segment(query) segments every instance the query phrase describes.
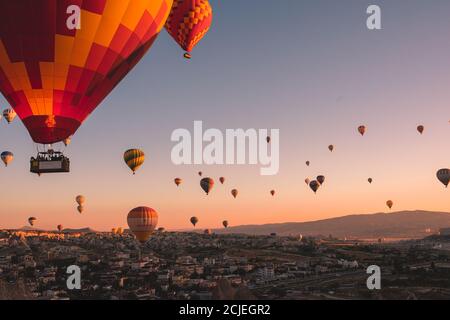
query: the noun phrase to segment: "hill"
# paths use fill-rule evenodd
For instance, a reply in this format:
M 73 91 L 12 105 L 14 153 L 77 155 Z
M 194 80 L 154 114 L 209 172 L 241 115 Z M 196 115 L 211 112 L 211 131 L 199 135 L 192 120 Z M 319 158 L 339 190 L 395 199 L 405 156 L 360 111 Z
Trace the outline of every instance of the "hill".
M 66 229 L 62 230 L 62 233 L 96 233 L 98 232 L 88 227 L 85 228 L 75 229 Z
M 358 215 L 352 215 L 316 221 L 297 223 L 287 223 L 256 225 L 244 225 L 214 230 L 217 234 L 238 233 L 258 235 L 267 235 L 271 233 L 276 233 L 280 235 L 325 236 L 331 235 L 341 238 L 358 238 L 363 239 L 384 237 L 385 238 L 421 238 L 437 232 L 442 228 L 450 227 L 450 213 L 444 212 L 433 212 L 416 210 L 418 211 L 405 211 L 389 213 L 381 213 Z

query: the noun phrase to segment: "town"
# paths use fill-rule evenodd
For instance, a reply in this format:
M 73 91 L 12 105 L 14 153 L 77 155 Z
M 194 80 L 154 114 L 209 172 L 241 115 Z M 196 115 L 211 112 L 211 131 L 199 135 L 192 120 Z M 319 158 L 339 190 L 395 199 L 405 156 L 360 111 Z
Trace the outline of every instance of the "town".
M 385 242 L 381 239 L 371 242 L 341 239 L 294 236 L 281 237 L 276 235 L 256 236 L 237 234 L 224 235 L 189 232 L 166 232 L 160 228 L 143 247 L 127 232 L 121 235 L 103 232 L 77 232 L 65 233 L 25 230 L 10 230 L 0 231 L 0 299 L 42 299 L 46 300 L 111 299 L 217 300 L 298 299 L 312 300 L 323 299 L 450 299 L 450 236 L 443 233 L 422 239 L 396 242 Z M 381 290 L 368 290 L 366 283 L 368 276 L 366 268 L 374 264 L 381 268 Z M 70 265 L 80 266 L 81 274 L 81 289 L 69 290 L 66 283 L 68 275 L 66 271 Z

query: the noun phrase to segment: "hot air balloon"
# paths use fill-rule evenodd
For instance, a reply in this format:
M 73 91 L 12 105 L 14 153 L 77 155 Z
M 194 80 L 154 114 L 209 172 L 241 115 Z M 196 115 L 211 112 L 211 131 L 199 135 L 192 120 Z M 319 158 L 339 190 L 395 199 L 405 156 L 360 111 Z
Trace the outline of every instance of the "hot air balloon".
M 268 136 L 266 138 L 267 143 L 270 143 L 271 142 L 271 138 L 272 137 Z
M 80 195 L 78 195 L 75 200 L 76 200 L 77 204 L 80 205 L 80 206 L 84 204 L 86 200 L 84 196 Z
M 368 182 L 371 184 L 373 181 L 373 179 L 372 178 L 368 178 Z
M 386 204 L 390 210 L 393 206 L 393 201 L 392 200 L 388 200 L 386 203 Z
M 223 223 L 222 223 L 225 228 L 227 228 L 229 224 L 227 220 L 224 220 Z
M 155 229 L 157 225 L 158 221 L 158 213 L 154 209 L 147 207 L 137 207 L 132 210 L 128 213 L 127 220 L 130 229 L 136 238 L 139 242 L 144 243 L 148 240 L 150 236 Z
M 37 219 L 38 218 L 32 217 L 31 216 L 28 220 L 29 224 L 32 226 L 34 226 L 34 224 Z
M 275 194 L 275 190 L 271 190 L 270 193 L 273 197 Z
M 118 235 L 122 235 L 123 233 L 124 232 L 122 227 L 118 227 L 116 231 L 116 232 Z
M 205 229 L 204 232 L 205 235 L 211 235 L 211 233 L 212 233 L 210 229 Z
M 231 192 L 232 196 L 235 198 L 236 198 L 238 194 L 238 190 L 237 189 L 233 189 Z
M 78 212 L 81 214 L 82 214 L 84 210 L 84 206 L 80 205 L 77 207 Z
M 200 184 L 201 188 L 206 192 L 207 196 L 212 189 L 214 185 L 214 183 L 213 179 L 207 177 L 202 179 L 201 178 Z
M 310 161 L 306 161 L 306 165 L 309 166 L 310 166 Z
M 362 125 L 358 127 L 358 131 L 363 137 L 366 131 L 366 126 Z
M 202 171 L 199 171 L 198 174 L 201 178 L 202 175 Z
M 320 183 L 318 181 L 314 180 L 310 182 L 309 185 L 311 189 L 312 189 L 314 193 L 316 193 L 320 186 Z
M 10 124 L 14 120 L 17 115 L 15 111 L 13 109 L 9 108 L 10 109 L 6 109 L 3 111 L 3 115 L 8 124 Z M 0 83 L 0 89 L 2 92 L 3 94 L 3 89 Z M 1 64 L 1 60 L 0 59 L 0 64 Z M 1 65 L 0 66 L 1 68 Z
M 306 177 L 305 182 L 308 186 L 310 184 L 310 180 L 311 179 L 307 178 Z
M 62 141 L 75 133 L 82 123 L 117 85 L 137 64 L 150 48 L 166 21 L 172 5 L 172 0 L 132 1 L 103 0 L 99 1 L 59 1 L 36 0 L 32 1 L 0 1 L 0 67 L 1 73 L 0 90 L 21 119 L 35 142 L 41 144 L 51 144 Z M 82 8 L 78 19 L 71 10 L 75 4 Z
M 57 227 L 57 229 L 60 233 L 63 229 L 63 227 L 60 223 Z
M 333 152 L 334 148 L 334 145 L 329 145 L 328 148 L 330 152 Z
M 318 176 L 317 176 L 316 180 L 321 184 L 319 185 L 323 185 L 323 184 L 325 180 L 325 176 L 321 175 L 320 175 Z
M 141 165 L 144 163 L 145 159 L 145 155 L 143 151 L 138 149 L 130 149 L 124 152 L 124 160 L 128 167 L 132 170 L 133 174 L 134 175 Z
M 213 14 L 212 8 L 207 0 L 174 0 L 172 8 L 166 23 L 165 28 L 172 37 L 180 46 L 185 52 L 184 57 L 190 60 L 191 56 L 190 52 L 206 34 L 211 26 Z
M 190 222 L 193 224 L 194 228 L 198 222 L 198 218 L 194 216 L 190 218 Z
M 177 187 L 182 183 L 182 179 L 180 178 L 175 178 L 174 181 Z
M 423 125 L 419 125 L 417 128 L 417 131 L 421 134 L 423 134 L 424 130 L 424 126 Z
M 438 180 L 444 184 L 446 188 L 448 186 L 450 182 L 450 169 L 446 168 L 439 170 L 436 175 L 437 175 Z
M 221 184 L 224 184 L 225 180 L 225 178 L 224 177 L 220 177 L 219 180 Z
M 8 151 L 4 151 L 6 152 L 2 152 L 0 156 L 2 160 L 6 167 L 14 160 L 14 154 Z
M 63 142 L 66 147 L 71 143 L 71 137 L 69 137 L 65 139 L 64 138 Z

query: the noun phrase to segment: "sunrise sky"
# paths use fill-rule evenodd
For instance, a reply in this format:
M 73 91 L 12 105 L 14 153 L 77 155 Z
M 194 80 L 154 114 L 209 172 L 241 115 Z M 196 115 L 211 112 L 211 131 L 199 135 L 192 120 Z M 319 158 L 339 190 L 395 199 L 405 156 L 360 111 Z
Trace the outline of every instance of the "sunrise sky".
M 37 216 L 37 228 L 54 228 L 61 223 L 67 228 L 90 227 L 101 231 L 119 226 L 126 227 L 126 215 L 133 207 L 150 206 L 159 212 L 159 225 L 169 229 L 190 229 L 189 218 L 194 215 L 199 218 L 198 228 L 217 228 L 225 218 L 232 225 L 314 220 L 343 215 L 386 211 L 385 201 L 392 198 L 395 210 L 417 209 L 450 211 L 450 193 L 435 179 L 436 170 L 450 166 L 450 18 L 450 2 L 446 0 L 363 1 L 359 0 L 326 1 L 270 0 L 228 1 L 210 0 L 214 10 L 213 28 L 193 52 L 193 60 L 186 61 L 176 43 L 163 30 L 149 53 L 79 129 L 66 153 L 71 159 L 71 173 L 38 177 L 29 173 L 29 159 L 37 150 L 19 118 L 9 126 L 3 119 L 0 125 L 0 151 L 14 152 L 15 160 L 9 168 L 0 167 L 3 190 L 0 194 L 0 229 L 26 226 L 28 216 Z M 174 143 L 170 141 L 171 132 L 178 128 L 193 129 L 193 120 L 202 120 L 205 128 L 280 128 L 280 170 L 277 176 L 260 176 L 258 166 L 174 166 L 169 156 Z M 133 147 L 142 148 L 148 156 L 143 166 L 134 177 L 123 161 L 123 151 Z M 371 4 L 381 5 L 383 31 L 369 31 L 366 27 L 366 8 Z M 212 193 L 207 197 L 199 186 L 198 170 L 216 180 Z M 316 195 L 304 183 L 305 177 L 313 178 L 320 174 L 326 175 L 326 182 Z M 87 197 L 84 215 L 77 214 L 75 198 L 79 193 Z M 363 123 L 369 129 L 363 138 L 355 129 Z M 174 177 L 182 177 L 184 182 L 178 189 L 173 182 Z M 241 194 L 234 200 L 229 191 L 238 188 Z M 426 126 L 422 137 L 416 130 L 418 124 Z M 217 181 L 220 176 L 228 178 L 223 186 Z M 331 154 L 326 147 L 335 144 L 335 151 Z M 2 96 L 0 103 L 3 108 L 8 106 Z M 269 195 L 271 189 L 278 191 L 274 198 Z M 311 161 L 311 167 L 304 166 L 306 159 Z M 370 176 L 375 180 L 371 186 L 367 181 Z

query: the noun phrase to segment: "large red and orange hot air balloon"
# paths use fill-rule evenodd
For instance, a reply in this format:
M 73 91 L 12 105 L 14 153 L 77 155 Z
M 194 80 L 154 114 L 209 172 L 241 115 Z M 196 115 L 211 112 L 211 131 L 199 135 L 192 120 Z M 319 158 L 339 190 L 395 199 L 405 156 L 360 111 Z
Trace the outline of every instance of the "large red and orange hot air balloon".
M 185 58 L 190 59 L 191 57 L 190 53 L 198 43 L 206 34 L 210 28 L 213 16 L 213 11 L 211 6 L 207 0 L 174 0 L 172 9 L 167 20 L 165 27 L 168 32 L 186 53 L 184 55 Z
M 150 1 L 130 0 L 84 0 L 20 0 L 20 1 L 0 1 L 0 90 L 23 122 L 35 143 L 50 144 L 62 141 L 72 135 L 89 115 L 141 59 L 150 48 L 166 21 L 174 0 L 154 0 Z

